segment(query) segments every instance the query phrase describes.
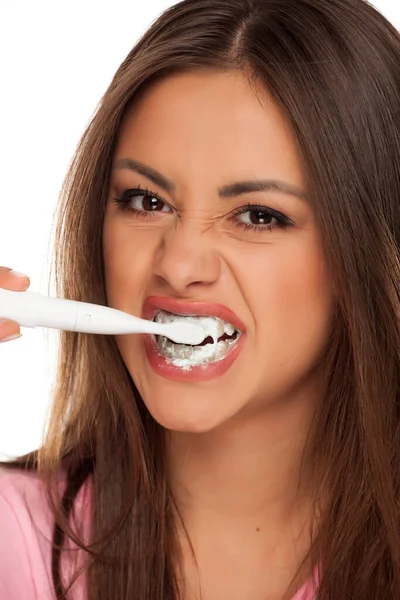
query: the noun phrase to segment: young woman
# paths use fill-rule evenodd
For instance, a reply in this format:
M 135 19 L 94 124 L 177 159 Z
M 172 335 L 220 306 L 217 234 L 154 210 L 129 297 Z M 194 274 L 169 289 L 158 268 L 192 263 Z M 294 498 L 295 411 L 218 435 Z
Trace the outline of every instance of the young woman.
M 400 440 L 399 371 L 400 275 L 400 35 L 374 8 L 361 0 L 184 0 L 163 14 L 136 45 L 119 68 L 79 146 L 61 197 L 55 258 L 59 296 L 108 305 L 149 319 L 210 318 L 223 321 L 225 330 L 216 347 L 191 348 L 144 336 L 100 336 L 64 332 L 61 338 L 57 385 L 47 437 L 40 450 L 3 466 L 0 482 L 0 597 L 9 600 L 223 600 L 399 599 L 400 595 Z M 25 290 L 30 282 L 1 269 L 0 286 Z M 9 321 L 0 328 L 2 339 L 20 329 Z

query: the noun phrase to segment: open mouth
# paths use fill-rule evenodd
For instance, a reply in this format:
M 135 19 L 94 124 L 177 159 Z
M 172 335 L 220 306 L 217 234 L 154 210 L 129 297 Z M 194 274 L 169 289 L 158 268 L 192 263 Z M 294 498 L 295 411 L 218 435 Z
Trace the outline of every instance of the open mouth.
M 155 336 L 156 345 L 158 353 L 164 357 L 167 361 L 178 367 L 185 368 L 189 368 L 193 366 L 200 366 L 221 360 L 227 356 L 237 343 L 241 334 L 233 325 L 216 317 L 207 316 L 175 314 L 160 309 L 154 316 L 153 320 L 160 323 L 169 323 L 176 320 L 200 323 L 206 332 L 210 331 L 210 335 L 205 338 L 201 344 L 195 345 L 177 344 L 163 336 Z M 222 333 L 215 342 L 211 334 L 216 330 L 216 324 Z

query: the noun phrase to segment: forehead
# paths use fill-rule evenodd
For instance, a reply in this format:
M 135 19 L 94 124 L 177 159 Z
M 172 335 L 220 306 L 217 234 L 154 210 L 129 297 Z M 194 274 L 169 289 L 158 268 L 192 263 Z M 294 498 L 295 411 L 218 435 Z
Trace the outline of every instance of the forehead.
M 120 128 L 116 151 L 117 159 L 126 156 L 143 160 L 153 165 L 173 170 L 178 162 L 183 169 L 196 171 L 196 165 L 207 165 L 209 170 L 240 169 L 247 171 L 253 169 L 255 177 L 260 169 L 265 171 L 259 175 L 267 175 L 266 168 L 275 176 L 283 176 L 289 172 L 300 183 L 302 178 L 300 164 L 293 135 L 281 112 L 265 92 L 257 92 L 244 75 L 239 72 L 226 73 L 203 71 L 197 71 L 169 76 L 148 87 L 131 106 Z

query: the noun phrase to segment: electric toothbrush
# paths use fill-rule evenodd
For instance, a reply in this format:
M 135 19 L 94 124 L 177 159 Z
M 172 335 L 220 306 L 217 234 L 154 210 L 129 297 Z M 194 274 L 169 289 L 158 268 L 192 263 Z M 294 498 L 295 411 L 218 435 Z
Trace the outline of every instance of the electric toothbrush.
M 53 328 L 62 330 L 96 334 L 108 334 L 112 335 L 140 333 L 165 336 L 176 343 L 195 345 L 200 344 L 208 335 L 200 324 L 180 322 L 174 322 L 163 324 L 139 318 L 125 312 L 110 307 L 84 302 L 45 296 L 35 292 L 23 291 L 13 291 L 0 288 L 0 318 L 10 319 L 16 322 L 21 326 L 30 328 L 41 327 Z

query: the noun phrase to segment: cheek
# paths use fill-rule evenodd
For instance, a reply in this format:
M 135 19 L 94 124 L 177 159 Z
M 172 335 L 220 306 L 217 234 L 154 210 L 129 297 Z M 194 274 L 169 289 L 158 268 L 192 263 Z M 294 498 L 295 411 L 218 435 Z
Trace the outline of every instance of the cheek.
M 121 309 L 131 307 L 137 302 L 141 300 L 140 291 L 144 289 L 145 284 L 151 272 L 151 267 L 159 242 L 159 236 L 153 235 L 148 231 L 143 231 L 117 218 L 111 218 L 105 221 L 103 229 L 103 250 L 106 286 L 109 303 Z
M 328 340 L 333 309 L 333 296 L 330 281 L 319 244 L 310 239 L 306 244 L 304 239 L 297 244 L 289 244 L 286 248 L 270 246 L 263 250 L 263 256 L 258 256 L 246 261 L 247 267 L 243 272 L 243 289 L 248 291 L 247 301 L 254 318 L 257 345 L 263 346 L 263 352 L 281 363 L 302 355 L 312 360 L 314 354 L 319 355 Z

